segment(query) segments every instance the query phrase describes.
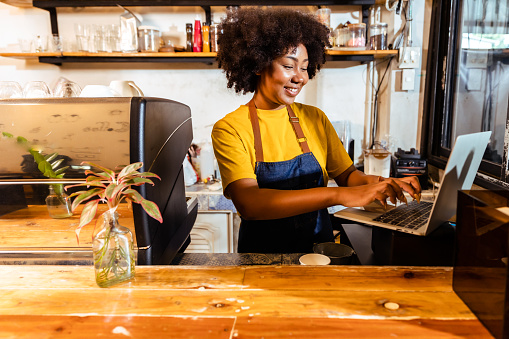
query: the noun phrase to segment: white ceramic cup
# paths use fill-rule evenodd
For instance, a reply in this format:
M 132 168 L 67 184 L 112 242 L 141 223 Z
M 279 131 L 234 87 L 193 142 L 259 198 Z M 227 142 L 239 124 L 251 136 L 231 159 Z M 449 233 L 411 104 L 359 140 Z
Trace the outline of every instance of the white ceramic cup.
M 115 80 L 111 82 L 109 87 L 113 90 L 120 94 L 120 96 L 126 97 L 139 96 L 144 96 L 144 95 L 140 88 L 132 81 L 127 81 Z
M 330 258 L 327 256 L 321 254 L 313 253 L 309 253 L 311 254 L 306 254 L 300 257 L 299 261 L 301 265 L 329 265 L 330 263 Z
M 83 89 L 80 94 L 79 97 L 117 97 L 121 96 L 120 94 L 108 86 L 102 85 L 88 85 L 83 88 Z

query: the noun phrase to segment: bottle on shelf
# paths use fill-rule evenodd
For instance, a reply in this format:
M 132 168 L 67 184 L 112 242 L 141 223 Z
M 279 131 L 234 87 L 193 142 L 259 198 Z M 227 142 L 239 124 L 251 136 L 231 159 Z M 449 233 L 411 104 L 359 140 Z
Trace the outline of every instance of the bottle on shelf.
M 202 52 L 202 39 L 201 24 L 199 19 L 196 19 L 195 22 L 194 31 L 194 35 L 193 52 Z
M 202 47 L 203 45 L 202 51 L 205 52 L 210 52 L 210 34 L 209 30 L 210 26 L 206 23 L 204 23 L 204 24 L 202 27 Z
M 192 23 L 187 23 L 186 26 L 186 52 L 192 52 L 193 50 L 193 30 Z

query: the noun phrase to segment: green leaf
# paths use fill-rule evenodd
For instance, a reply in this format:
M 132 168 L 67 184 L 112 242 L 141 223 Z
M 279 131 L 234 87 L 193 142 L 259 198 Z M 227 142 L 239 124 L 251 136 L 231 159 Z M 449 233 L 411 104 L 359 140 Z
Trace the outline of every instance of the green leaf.
M 161 223 L 163 222 L 162 217 L 160 211 L 158 207 L 155 203 L 145 199 L 141 200 L 141 205 L 148 215 L 155 219 Z
M 154 177 L 159 179 L 159 180 L 161 179 L 157 174 L 149 172 L 143 172 L 138 174 L 140 175 L 138 176 L 143 177 Z
M 54 152 L 56 153 L 54 153 L 44 156 L 44 159 L 49 162 L 56 158 L 58 155 L 58 153 Z
M 106 188 L 104 193 L 106 197 L 108 200 L 112 200 L 113 196 L 112 194 L 115 189 L 118 186 L 114 183 L 110 183 Z
M 29 152 L 33 155 L 35 162 L 39 164 L 39 163 L 44 162 L 45 162 L 44 157 L 40 154 L 41 153 L 32 149 L 31 148 Z
M 12 138 L 15 137 L 11 134 L 7 132 L 2 132 L 2 135 L 5 137 Z
M 134 178 L 125 182 L 126 185 L 131 185 L 138 186 L 142 185 L 146 183 L 153 185 L 154 185 L 153 181 L 149 179 L 145 178 Z
M 93 163 L 91 162 L 85 161 L 80 164 L 84 165 L 82 164 L 87 164 L 91 166 L 99 169 L 103 171 L 108 174 L 109 177 L 115 178 L 115 172 L 105 167 Z M 96 174 L 97 176 L 97 173 Z
M 139 203 L 144 199 L 141 195 L 140 193 L 133 189 L 128 189 L 124 191 L 124 194 L 130 197 L 134 202 Z
M 58 167 L 64 160 L 65 159 L 59 159 L 52 163 L 51 164 L 52 169 L 54 169 Z
M 89 186 L 96 187 L 100 187 L 104 188 L 107 187 L 103 184 L 97 183 L 78 183 L 80 184 L 67 185 L 65 188 L 66 190 L 70 188 L 77 187 L 91 187 Z
M 75 231 L 77 238 L 78 244 L 79 242 L 79 235 L 81 228 L 90 223 L 94 218 L 96 214 L 99 201 L 100 200 L 92 200 L 94 201 L 89 201 L 85 206 L 81 214 L 79 226 L 77 227 Z
M 51 170 L 49 170 L 45 172 L 44 171 L 43 175 L 49 178 L 54 178 L 57 176 L 55 176 L 53 171 Z
M 134 163 L 127 166 L 122 169 L 118 176 L 118 179 L 121 180 L 121 178 L 125 177 L 125 176 L 137 171 L 137 170 L 143 166 L 143 163 L 141 162 L 136 162 L 138 163 Z
M 41 161 L 43 162 L 39 162 L 38 167 L 41 173 L 45 173 L 49 171 L 52 171 L 51 165 L 47 162 L 45 161 Z
M 16 138 L 18 143 L 23 144 L 27 144 L 28 142 L 28 140 L 26 138 L 19 136 Z
M 127 187 L 128 186 L 124 183 L 117 185 L 112 193 L 112 197 L 116 197 L 123 189 Z
M 83 202 L 90 199 L 91 198 L 96 195 L 100 195 L 104 190 L 104 189 L 99 188 L 95 188 L 87 191 L 82 191 L 71 194 L 71 197 L 75 195 L 77 195 L 77 196 L 72 203 L 72 207 L 71 208 L 73 212 L 82 202 Z M 78 193 L 80 194 L 75 194 Z
M 66 166 L 64 167 L 63 167 L 59 169 L 56 172 L 55 170 L 55 175 L 57 175 L 57 176 L 64 173 L 69 167 L 70 166 Z M 63 178 L 63 175 L 62 176 Z

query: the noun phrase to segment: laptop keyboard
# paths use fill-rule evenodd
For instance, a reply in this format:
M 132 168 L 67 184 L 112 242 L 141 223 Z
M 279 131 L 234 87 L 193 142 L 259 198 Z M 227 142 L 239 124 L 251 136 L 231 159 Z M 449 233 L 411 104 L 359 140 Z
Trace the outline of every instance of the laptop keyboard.
M 412 201 L 407 204 L 401 205 L 373 219 L 375 221 L 391 224 L 400 227 L 410 229 L 417 229 L 427 223 L 433 204 L 432 202 L 421 201 L 419 204 L 417 201 Z

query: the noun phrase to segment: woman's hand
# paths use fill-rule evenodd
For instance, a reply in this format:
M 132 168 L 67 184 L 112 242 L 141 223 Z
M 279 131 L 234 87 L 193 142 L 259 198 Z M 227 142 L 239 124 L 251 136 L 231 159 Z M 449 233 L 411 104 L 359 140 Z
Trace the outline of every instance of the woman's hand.
M 380 182 L 350 187 L 344 187 L 340 188 L 339 199 L 341 205 L 348 207 L 359 207 L 367 205 L 375 201 L 379 201 L 385 208 L 387 205 L 387 199 L 394 204 L 399 200 L 406 202 L 406 199 L 402 190 L 402 189 L 395 180 L 388 178 Z
M 421 187 L 418 178 L 415 176 L 409 176 L 411 177 L 397 178 L 385 178 L 379 177 L 383 179 L 381 181 L 389 180 L 393 180 L 400 188 L 408 193 L 413 199 L 418 201 L 419 202 L 420 202 L 421 194 Z
M 367 175 L 357 170 L 353 166 L 335 179 L 339 186 L 348 186 L 341 190 L 339 197 L 341 204 L 348 207 L 357 207 L 364 206 L 375 201 L 379 201 L 386 207 L 388 198 L 394 205 L 399 200 L 406 203 L 406 198 L 403 192 L 404 191 L 419 201 L 420 200 L 421 188 L 417 177 L 393 178 L 385 178 L 378 176 Z

